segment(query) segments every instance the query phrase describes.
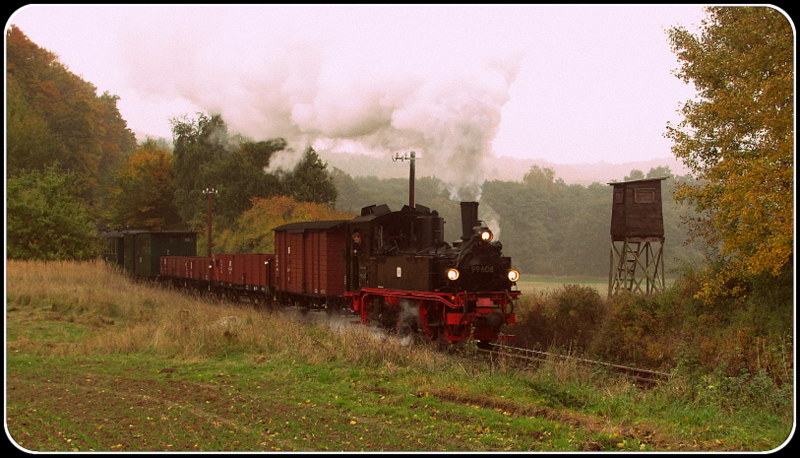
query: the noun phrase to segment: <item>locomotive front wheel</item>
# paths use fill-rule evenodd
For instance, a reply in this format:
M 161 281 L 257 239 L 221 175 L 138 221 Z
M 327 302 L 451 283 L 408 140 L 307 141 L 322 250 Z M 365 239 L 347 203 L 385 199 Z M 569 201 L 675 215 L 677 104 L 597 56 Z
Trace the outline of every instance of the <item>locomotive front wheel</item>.
M 420 326 L 426 336 L 432 341 L 438 340 L 444 321 L 443 311 L 441 304 L 422 301 L 419 307 L 419 320 Z

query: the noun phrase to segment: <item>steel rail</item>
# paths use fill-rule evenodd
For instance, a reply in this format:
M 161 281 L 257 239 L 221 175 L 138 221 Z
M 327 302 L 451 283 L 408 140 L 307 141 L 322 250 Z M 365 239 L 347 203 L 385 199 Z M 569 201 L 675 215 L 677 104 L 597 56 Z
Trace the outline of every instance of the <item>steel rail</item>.
M 617 372 L 624 373 L 642 382 L 657 383 L 665 381 L 671 378 L 672 374 L 664 372 L 605 362 L 572 356 L 553 353 L 525 348 L 515 347 L 492 343 L 489 348 L 481 351 L 493 355 L 504 356 L 524 360 L 546 360 L 550 358 L 555 358 L 563 360 L 574 361 L 583 364 L 605 367 Z

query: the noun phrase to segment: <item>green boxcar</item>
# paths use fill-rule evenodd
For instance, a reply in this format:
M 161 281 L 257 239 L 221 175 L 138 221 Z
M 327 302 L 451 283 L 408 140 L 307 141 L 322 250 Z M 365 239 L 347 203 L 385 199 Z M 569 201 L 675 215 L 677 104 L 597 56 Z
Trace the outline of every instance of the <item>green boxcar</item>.
M 125 231 L 124 238 L 124 248 L 123 261 L 126 272 L 142 277 L 155 277 L 159 275 L 160 267 L 160 256 L 196 256 L 196 233 L 181 231 Z
M 120 231 L 108 231 L 100 234 L 100 236 L 103 240 L 103 246 L 102 259 L 109 263 L 120 267 L 124 267 L 124 232 Z

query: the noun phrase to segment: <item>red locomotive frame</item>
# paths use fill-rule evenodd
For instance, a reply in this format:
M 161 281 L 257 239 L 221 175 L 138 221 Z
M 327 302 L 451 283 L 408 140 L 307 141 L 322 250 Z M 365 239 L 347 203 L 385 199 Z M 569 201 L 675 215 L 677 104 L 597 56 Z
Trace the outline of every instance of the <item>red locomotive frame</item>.
M 451 343 L 468 340 L 476 340 L 482 342 L 503 339 L 513 339 L 512 335 L 499 334 L 489 326 L 481 326 L 480 322 L 495 313 L 499 313 L 504 324 L 514 323 L 513 302 L 521 293 L 517 291 L 510 292 L 504 291 L 488 293 L 461 292 L 455 293 L 391 290 L 376 288 L 363 288 L 357 293 L 344 293 L 351 303 L 352 310 L 358 314 L 363 324 L 369 324 L 371 308 L 369 298 L 381 298 L 391 307 L 400 307 L 400 300 L 407 300 L 418 304 L 419 325 L 423 333 L 431 340 L 441 339 Z M 470 311 L 465 311 L 470 303 L 475 304 Z

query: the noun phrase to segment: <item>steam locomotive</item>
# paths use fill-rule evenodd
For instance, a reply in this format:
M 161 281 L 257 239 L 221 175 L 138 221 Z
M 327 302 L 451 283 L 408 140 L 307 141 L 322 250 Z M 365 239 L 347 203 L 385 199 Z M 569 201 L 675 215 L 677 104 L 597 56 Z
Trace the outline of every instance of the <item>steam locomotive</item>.
M 233 298 L 245 296 L 255 303 L 294 304 L 309 308 L 350 310 L 358 314 L 362 323 L 375 324 L 404 333 L 420 332 L 429 339 L 450 342 L 477 340 L 479 347 L 510 336 L 501 334 L 502 325 L 515 322 L 514 305 L 520 293 L 515 287 L 520 273 L 512 268 L 510 258 L 502 255 L 502 244 L 494 239 L 492 232 L 478 217 L 478 202 L 461 202 L 461 240 L 449 244 L 444 241 L 444 220 L 436 211 L 414 203 L 412 166 L 409 204 L 398 211 L 391 211 L 387 205 L 373 205 L 362 208 L 360 215 L 350 220 L 317 221 L 292 223 L 274 228 L 275 254 L 215 254 L 210 257 L 196 256 L 196 234 L 188 232 L 127 231 L 108 236 L 109 256 L 134 276 L 154 278 L 187 288 L 212 291 Z
M 403 207 L 400 211 L 392 212 L 384 205 L 364 208 L 360 216 L 345 225 L 351 236 L 347 268 L 349 283 L 344 295 L 364 323 L 377 322 L 388 328 L 396 327 L 402 331 L 419 329 L 432 340 L 441 339 L 450 342 L 474 339 L 484 343 L 499 339 L 502 325 L 514 322 L 513 305 L 520 292 L 512 290 L 520 273 L 511 268 L 510 258 L 502 256 L 502 243 L 493 240 L 492 231 L 477 218 L 478 202 L 462 202 L 462 238 L 451 246 L 442 240 L 444 220 L 434 211 L 420 205 Z

